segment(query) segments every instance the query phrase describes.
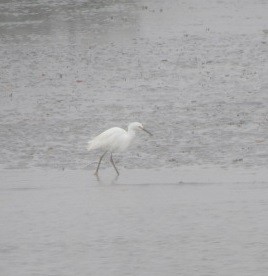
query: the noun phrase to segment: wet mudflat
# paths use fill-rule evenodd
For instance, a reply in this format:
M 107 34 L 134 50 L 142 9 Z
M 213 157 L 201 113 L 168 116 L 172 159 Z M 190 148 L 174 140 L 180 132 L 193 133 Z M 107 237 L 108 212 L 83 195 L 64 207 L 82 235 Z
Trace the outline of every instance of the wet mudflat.
M 190 275 L 267 275 L 268 243 L 267 165 L 268 161 L 268 29 L 266 1 L 165 1 L 42 1 L 1 1 L 0 6 L 0 157 L 0 222 L 0 275 Z M 102 165 L 99 180 L 91 175 L 101 152 L 86 152 L 86 143 L 89 138 L 112 126 L 126 127 L 130 121 L 140 121 L 154 134 L 153 138 L 141 133 L 136 143 L 128 152 L 115 156 L 121 175 L 116 179 L 107 159 Z
M 59 1 L 9 1 L 1 3 L 0 26 L 1 59 L 0 130 L 0 161 L 5 168 L 27 168 L 36 167 L 78 169 L 95 166 L 96 156 L 85 151 L 86 140 L 111 126 L 126 127 L 129 122 L 140 121 L 155 134 L 153 140 L 143 135 L 133 150 L 119 157 L 126 168 L 176 167 L 181 165 L 212 164 L 227 166 L 263 166 L 267 164 L 268 140 L 268 95 L 267 91 L 268 25 L 266 18 L 267 3 L 263 1 L 220 1 L 213 4 L 209 1 L 154 1 L 75 1 Z

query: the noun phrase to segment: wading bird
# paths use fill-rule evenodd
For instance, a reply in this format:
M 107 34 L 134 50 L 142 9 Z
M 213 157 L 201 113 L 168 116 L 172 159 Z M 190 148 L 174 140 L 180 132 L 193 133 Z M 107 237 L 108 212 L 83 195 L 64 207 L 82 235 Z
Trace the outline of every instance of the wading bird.
M 123 129 L 118 127 L 114 127 L 109 129 L 105 131 L 88 142 L 87 148 L 89 151 L 95 149 L 99 149 L 99 148 L 104 150 L 104 152 L 100 158 L 94 175 L 98 175 L 98 171 L 102 160 L 108 151 L 112 154 L 110 156 L 110 160 L 117 174 L 119 175 L 119 171 L 116 167 L 112 156 L 113 152 L 120 152 L 126 150 L 129 146 L 135 136 L 137 130 L 142 130 L 146 132 L 152 136 L 152 134 L 144 128 L 142 124 L 138 122 L 133 122 L 128 125 L 128 129 L 127 131 Z

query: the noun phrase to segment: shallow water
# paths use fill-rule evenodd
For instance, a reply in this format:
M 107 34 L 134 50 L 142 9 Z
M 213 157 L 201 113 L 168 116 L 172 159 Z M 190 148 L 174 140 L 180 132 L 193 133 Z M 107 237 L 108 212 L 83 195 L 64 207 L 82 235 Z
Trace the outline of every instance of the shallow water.
M 268 272 L 268 203 L 267 167 L 268 161 L 268 46 L 267 2 L 259 0 L 231 1 L 192 0 L 188 1 L 91 1 L 81 0 L 75 1 L 24 0 L 20 1 L 0 1 L 0 76 L 0 260 L 0 274 L 5 276 L 68 275 L 205 275 L 243 275 L 266 276 Z M 103 162 L 98 179 L 92 176 L 100 152 L 87 153 L 85 144 L 89 138 L 112 126 L 125 126 L 132 121 L 141 121 L 155 136 L 149 137 L 142 133 L 129 151 L 116 157 L 121 175 L 116 177 L 107 159 Z
M 218 173 L 208 179 L 211 169 L 195 169 L 195 174 L 191 174 L 191 168 L 184 168 L 179 171 L 173 170 L 129 170 L 124 171 L 118 179 L 111 170 L 103 170 L 99 180 L 86 171 L 71 171 L 9 170 L 2 173 L 0 195 L 1 208 L 0 217 L 2 224 L 0 231 L 1 242 L 0 253 L 0 267 L 2 275 L 161 275 L 266 275 L 268 270 L 267 260 L 268 256 L 268 225 L 267 221 L 268 209 L 267 199 L 268 191 L 267 172 L 239 172 L 248 175 L 247 181 L 233 182 L 223 180 L 222 175 L 232 175 L 232 171 L 214 168 Z M 193 182 L 199 173 L 200 182 Z M 160 174 L 166 182 L 161 182 Z M 136 181 L 134 175 L 138 175 Z

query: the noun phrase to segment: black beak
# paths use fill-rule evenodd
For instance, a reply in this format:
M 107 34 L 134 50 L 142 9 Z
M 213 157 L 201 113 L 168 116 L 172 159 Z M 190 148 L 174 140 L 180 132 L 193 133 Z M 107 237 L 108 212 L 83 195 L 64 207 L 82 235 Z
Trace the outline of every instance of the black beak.
M 153 136 L 152 133 L 149 132 L 149 131 L 142 127 L 140 127 L 143 131 L 147 132 L 150 136 Z

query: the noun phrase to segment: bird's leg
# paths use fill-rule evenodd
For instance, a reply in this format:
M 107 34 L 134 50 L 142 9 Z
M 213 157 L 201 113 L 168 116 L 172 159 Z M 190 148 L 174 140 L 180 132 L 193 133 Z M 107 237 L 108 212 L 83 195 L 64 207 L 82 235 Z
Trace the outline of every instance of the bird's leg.
M 104 152 L 104 154 L 100 157 L 97 168 L 94 174 L 97 175 L 98 175 L 98 171 L 102 160 L 105 155 L 107 152 L 108 151 Z
M 112 164 L 118 175 L 119 175 L 119 172 L 115 165 L 115 164 L 112 157 L 112 153 L 111 152 L 110 160 Z

